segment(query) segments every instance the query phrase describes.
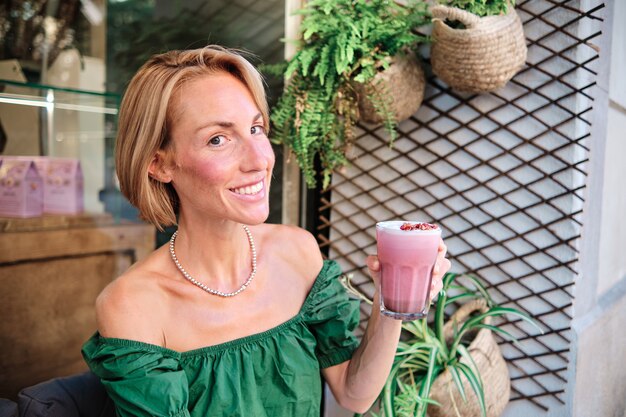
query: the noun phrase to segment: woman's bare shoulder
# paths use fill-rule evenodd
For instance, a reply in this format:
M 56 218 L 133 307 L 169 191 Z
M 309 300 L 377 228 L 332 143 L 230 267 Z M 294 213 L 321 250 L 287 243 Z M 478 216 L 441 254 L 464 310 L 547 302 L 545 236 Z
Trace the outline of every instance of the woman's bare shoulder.
M 283 225 L 267 224 L 262 226 L 261 232 L 263 241 L 266 246 L 271 252 L 272 256 L 278 257 L 284 262 L 292 265 L 294 269 L 302 271 L 302 275 L 313 280 L 317 276 L 323 265 L 323 259 L 317 242 L 314 236 L 309 232 L 299 227 L 290 225 Z
M 166 305 L 166 293 L 159 284 L 160 280 L 166 279 L 158 269 L 154 267 L 154 260 L 138 263 L 108 285 L 99 295 L 96 300 L 96 315 L 99 331 L 102 336 L 109 337 L 135 340 L 159 345 L 163 343 L 164 306 Z

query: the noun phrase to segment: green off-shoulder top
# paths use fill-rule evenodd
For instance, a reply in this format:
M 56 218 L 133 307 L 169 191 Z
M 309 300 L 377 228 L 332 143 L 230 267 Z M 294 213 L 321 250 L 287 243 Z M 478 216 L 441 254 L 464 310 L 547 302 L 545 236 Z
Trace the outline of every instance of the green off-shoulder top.
M 101 380 L 116 406 L 118 416 L 217 416 L 320 417 L 321 381 L 320 369 L 342 363 L 350 358 L 359 343 L 352 332 L 358 323 L 359 315 L 358 301 L 350 298 L 339 280 L 340 268 L 333 260 L 325 262 L 297 316 L 270 330 L 217 345 L 181 352 L 150 344 L 131 340 L 101 337 L 97 332 L 83 345 L 82 354 L 90 368 Z

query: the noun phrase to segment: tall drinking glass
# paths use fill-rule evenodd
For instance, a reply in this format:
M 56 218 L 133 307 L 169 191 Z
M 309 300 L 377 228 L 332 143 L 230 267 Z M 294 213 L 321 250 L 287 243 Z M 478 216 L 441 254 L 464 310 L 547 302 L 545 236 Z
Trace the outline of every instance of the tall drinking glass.
M 399 221 L 384 221 L 376 224 L 378 258 L 381 266 L 380 293 L 380 303 L 381 313 L 392 318 L 407 320 L 415 320 L 426 316 L 430 305 L 429 299 L 432 275 L 437 256 L 441 232 L 441 227 L 427 223 Z

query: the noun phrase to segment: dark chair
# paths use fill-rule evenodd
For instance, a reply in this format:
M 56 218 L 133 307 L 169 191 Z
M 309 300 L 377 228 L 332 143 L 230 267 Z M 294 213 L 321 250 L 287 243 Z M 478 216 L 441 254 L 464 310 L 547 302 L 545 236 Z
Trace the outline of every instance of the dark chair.
M 18 408 L 17 403 L 14 402 L 8 399 L 2 398 L 0 398 L 0 417 L 18 417 Z
M 115 407 L 98 378 L 91 371 L 67 377 L 57 378 L 23 389 L 18 395 L 19 417 L 115 417 Z

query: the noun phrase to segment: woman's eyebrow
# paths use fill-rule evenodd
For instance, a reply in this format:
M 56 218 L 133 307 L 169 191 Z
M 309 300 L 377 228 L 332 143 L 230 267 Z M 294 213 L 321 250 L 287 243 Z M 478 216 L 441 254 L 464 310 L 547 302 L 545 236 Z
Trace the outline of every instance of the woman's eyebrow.
M 221 127 L 230 128 L 234 126 L 234 122 L 220 121 L 210 121 L 200 126 L 196 129 L 196 132 L 210 127 L 217 126 Z M 252 122 L 255 122 L 262 118 L 262 113 L 258 113 L 253 117 Z
M 211 127 L 216 126 L 229 128 L 235 125 L 231 122 L 221 121 L 210 121 L 208 122 L 203 124 L 196 129 L 196 132 Z

